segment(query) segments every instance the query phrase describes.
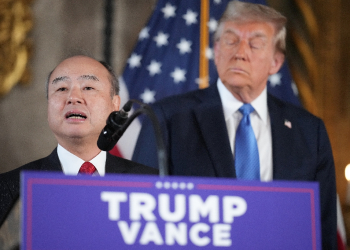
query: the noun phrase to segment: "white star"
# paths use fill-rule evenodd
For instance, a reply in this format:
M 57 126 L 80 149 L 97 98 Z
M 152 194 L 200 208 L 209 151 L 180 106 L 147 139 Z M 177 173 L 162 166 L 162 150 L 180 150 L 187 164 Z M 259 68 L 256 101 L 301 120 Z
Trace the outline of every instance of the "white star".
M 221 0 L 214 0 L 214 3 L 217 4 L 221 4 Z
M 169 35 L 162 32 L 158 32 L 158 34 L 155 38 L 154 36 L 154 41 L 156 42 L 158 47 L 160 47 L 164 45 L 167 45 L 168 44 L 168 40 L 167 40 L 169 37 Z
M 148 27 L 144 27 L 139 34 L 139 40 L 147 39 L 149 36 L 149 29 Z
M 192 42 L 187 40 L 183 38 L 182 38 L 180 42 L 177 44 L 177 48 L 180 50 L 180 54 L 183 54 L 191 52 L 191 48 Z
M 294 81 L 292 81 L 291 85 L 293 92 L 295 96 L 298 96 L 299 92 L 298 93 L 298 89 Z
M 177 67 L 176 67 L 174 71 L 171 73 L 171 77 L 173 77 L 175 83 L 178 83 L 186 80 L 185 76 L 186 72 L 186 71 L 181 69 Z
M 140 55 L 136 55 L 138 54 L 133 53 L 130 57 L 127 62 L 129 63 L 130 68 L 140 67 L 141 63 L 140 62 L 142 58 L 142 56 Z
M 146 104 L 155 102 L 155 96 L 156 92 L 154 91 L 149 90 L 151 89 L 146 88 L 144 92 L 140 95 L 140 97 L 143 101 L 145 104 L 146 102 Z
M 197 23 L 197 19 L 196 19 L 198 14 L 197 13 L 192 11 L 190 9 L 188 10 L 187 11 L 185 15 L 183 15 L 183 17 L 186 21 L 186 23 L 189 27 L 189 25 Z
M 214 54 L 213 49 L 212 49 L 208 47 L 207 47 L 205 51 L 205 54 L 206 58 L 210 60 L 214 58 Z
M 274 87 L 277 85 L 281 85 L 281 79 L 282 75 L 281 73 L 278 73 L 274 74 L 270 76 L 269 77 L 270 84 L 273 88 Z
M 170 17 L 174 17 L 175 15 L 175 13 L 176 7 L 171 5 L 172 4 L 167 3 L 165 7 L 162 10 L 162 11 L 164 14 L 164 18 L 167 19 Z
M 211 18 L 209 22 L 207 24 L 208 28 L 209 26 L 209 31 L 212 32 L 214 32 L 216 29 L 218 25 L 217 19 L 216 21 L 214 18 Z
M 161 63 L 154 60 L 152 60 L 150 64 L 149 64 L 147 68 L 149 72 L 150 76 L 154 76 L 155 74 L 159 74 L 161 73 L 161 69 L 160 69 L 162 65 Z

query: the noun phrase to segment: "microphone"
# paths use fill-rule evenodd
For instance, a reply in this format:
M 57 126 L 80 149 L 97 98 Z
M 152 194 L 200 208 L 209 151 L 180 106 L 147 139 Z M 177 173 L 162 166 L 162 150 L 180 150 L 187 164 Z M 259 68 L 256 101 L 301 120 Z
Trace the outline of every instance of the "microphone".
M 106 125 L 102 131 L 98 139 L 97 144 L 100 149 L 104 151 L 110 151 L 115 145 L 135 118 L 141 114 L 146 114 L 150 119 L 152 123 L 154 130 L 156 138 L 157 147 L 157 151 L 159 166 L 159 176 L 168 176 L 169 172 L 167 162 L 167 155 L 162 135 L 161 127 L 155 114 L 152 109 L 148 105 L 141 102 L 137 100 L 129 100 L 120 111 L 116 111 L 111 113 L 107 120 Z M 129 118 L 128 113 L 131 109 L 134 102 L 140 105 L 140 108 L 135 111 Z
M 99 148 L 100 149 L 104 151 L 110 151 L 115 145 L 118 141 L 122 135 L 121 128 L 124 125 L 128 118 L 128 113 L 131 109 L 132 105 L 132 102 L 128 101 L 120 111 L 115 111 L 111 113 L 107 119 L 106 124 L 106 125 L 103 130 L 102 130 L 98 139 L 97 144 Z

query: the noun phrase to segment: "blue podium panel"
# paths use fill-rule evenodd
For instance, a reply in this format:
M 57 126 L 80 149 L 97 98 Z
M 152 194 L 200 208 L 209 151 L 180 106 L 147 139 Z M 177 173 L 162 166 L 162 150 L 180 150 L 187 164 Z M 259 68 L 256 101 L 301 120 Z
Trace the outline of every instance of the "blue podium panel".
M 277 182 L 239 181 L 231 179 L 217 178 L 175 177 L 161 177 L 134 175 L 111 175 L 103 177 L 77 176 L 67 176 L 57 173 L 24 172 L 21 177 L 22 215 L 22 249 L 159 249 L 198 249 L 226 248 L 235 249 L 313 249 L 321 249 L 319 198 L 318 184 L 311 182 Z

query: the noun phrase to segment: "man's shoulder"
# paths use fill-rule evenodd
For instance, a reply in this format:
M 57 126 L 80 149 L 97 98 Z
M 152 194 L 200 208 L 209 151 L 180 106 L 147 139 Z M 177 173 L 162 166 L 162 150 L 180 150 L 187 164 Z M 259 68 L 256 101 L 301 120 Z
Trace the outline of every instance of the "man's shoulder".
M 154 175 L 158 175 L 159 173 L 158 169 L 157 169 L 143 165 L 133 161 L 116 156 L 112 155 L 108 153 L 108 157 L 107 159 L 108 163 L 106 163 L 106 174 L 110 173 L 114 173 L 135 174 L 141 174 Z
M 1 177 L 8 180 L 13 179 L 19 179 L 20 172 L 26 170 L 30 171 L 49 170 L 53 160 L 57 159 L 58 160 L 57 154 L 55 149 L 50 155 L 33 161 L 23 165 L 17 168 L 7 172 L 1 174 Z
M 10 179 L 17 178 L 22 170 L 40 170 L 41 166 L 42 166 L 44 161 L 45 161 L 45 158 L 41 158 L 41 159 L 36 160 L 23 165 L 17 168 L 1 174 L 1 177 L 3 177 L 6 179 Z
M 24 170 L 42 170 L 42 166 L 45 165 L 46 162 L 48 157 L 43 157 L 45 158 L 38 159 L 34 161 L 28 163 L 20 167 L 19 169 Z
M 183 114 L 187 114 L 195 109 L 199 107 L 203 107 L 215 105 L 221 105 L 221 102 L 216 85 L 216 84 L 208 86 L 208 88 L 195 90 L 181 94 L 169 96 L 162 99 L 158 101 L 150 106 L 157 115 L 161 115 L 167 117 L 172 117 L 176 114 L 180 113 Z
M 154 104 L 152 105 L 158 106 L 162 106 L 175 105 L 180 106 L 178 105 L 183 103 L 181 102 L 192 103 L 197 103 L 210 96 L 217 92 L 216 84 L 213 84 L 208 87 L 209 88 L 193 90 L 185 93 L 173 95 L 164 98 L 158 101 Z
M 271 112 L 271 108 L 275 109 L 279 109 L 283 114 L 284 115 L 292 117 L 301 120 L 299 119 L 304 120 L 304 119 L 309 120 L 318 121 L 316 122 L 323 121 L 318 117 L 306 110 L 302 107 L 300 106 L 296 106 L 290 103 L 280 99 L 270 94 L 269 93 L 268 99 L 270 112 Z

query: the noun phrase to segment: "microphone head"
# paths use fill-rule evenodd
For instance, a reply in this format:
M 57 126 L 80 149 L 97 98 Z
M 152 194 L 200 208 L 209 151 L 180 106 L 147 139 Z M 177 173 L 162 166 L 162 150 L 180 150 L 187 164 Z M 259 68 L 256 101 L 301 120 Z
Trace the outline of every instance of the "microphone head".
M 110 151 L 115 145 L 118 141 L 122 135 L 121 128 L 128 118 L 128 113 L 123 110 L 119 110 L 121 111 L 115 111 L 110 114 L 108 118 L 107 117 L 106 125 L 100 134 L 99 138 L 98 139 L 97 144 L 99 148 L 100 149 L 104 151 Z
M 97 144 L 98 148 L 103 151 L 108 151 L 112 150 L 115 145 L 117 141 L 116 142 L 113 138 L 113 135 L 114 131 L 107 125 L 102 131 L 98 139 Z
M 125 112 L 129 112 L 131 110 L 133 102 L 131 101 L 133 100 L 129 100 L 123 107 L 123 109 Z
M 110 129 L 114 130 L 114 132 L 121 128 L 126 121 L 128 117 L 128 113 L 122 110 L 118 111 L 115 111 L 110 114 L 106 122 L 107 126 L 110 126 Z

